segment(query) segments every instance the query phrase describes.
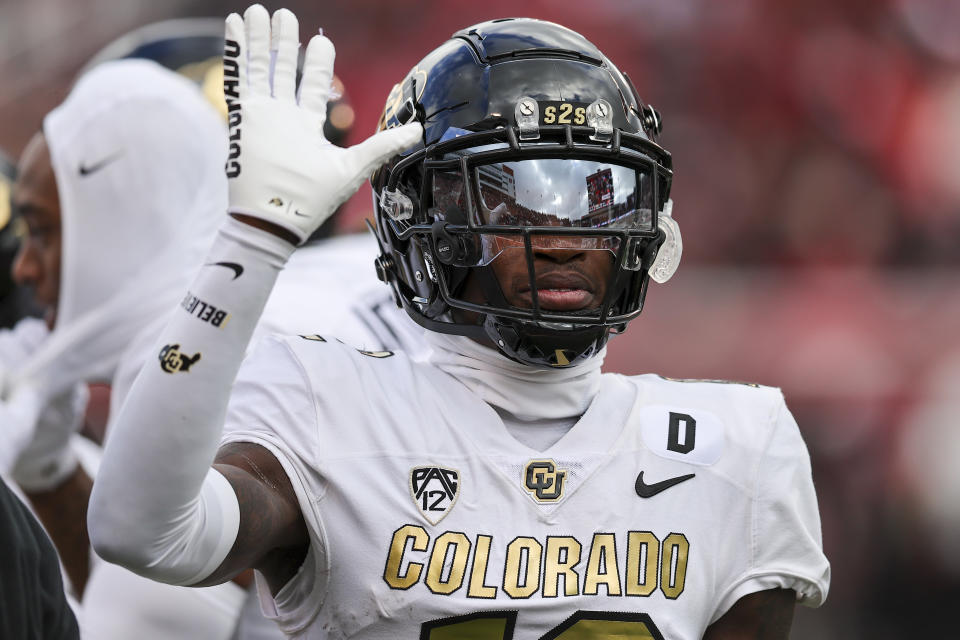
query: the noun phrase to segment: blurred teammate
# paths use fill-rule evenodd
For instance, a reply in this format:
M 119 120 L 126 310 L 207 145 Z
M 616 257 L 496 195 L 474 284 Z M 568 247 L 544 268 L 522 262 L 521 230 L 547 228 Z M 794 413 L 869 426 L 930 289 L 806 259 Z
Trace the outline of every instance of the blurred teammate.
M 669 214 L 670 156 L 652 140 L 660 118 L 594 46 L 562 27 L 532 20 L 491 21 L 460 32 L 417 65 L 390 96 L 378 135 L 346 151 L 327 144 L 320 135 L 335 54 L 328 39 L 316 35 L 307 47 L 303 81 L 295 94 L 297 22 L 291 13 L 254 7 L 227 19 L 225 87 L 231 118 L 229 218 L 157 345 L 157 361 L 143 369 L 118 416 L 91 505 L 90 526 L 97 549 L 107 557 L 163 582 L 196 586 L 221 582 L 250 565 L 258 568 L 264 606 L 288 634 L 299 637 L 430 638 L 787 638 L 795 600 L 816 606 L 825 598 L 829 579 L 806 449 L 778 390 L 750 386 L 600 375 L 609 332 L 622 330 L 640 311 L 649 273 L 663 282 L 679 260 L 679 233 Z M 286 258 L 374 171 L 380 273 L 413 319 L 427 328 L 432 351 L 423 363 L 401 353 L 360 351 L 316 334 L 266 340 L 240 367 L 250 337 Z M 192 301 L 224 313 L 230 322 L 212 322 Z
M 391 317 L 400 317 L 388 292 L 377 284 L 370 266 L 376 253 L 376 240 L 366 234 L 313 244 L 288 271 L 264 320 L 264 331 L 315 331 L 319 328 L 334 329 L 356 344 L 374 349 L 396 347 L 407 326 L 396 330 L 390 327 Z M 260 616 L 255 597 L 244 611 L 241 625 L 235 625 L 239 591 L 232 585 L 225 585 L 199 599 L 189 591 L 148 581 L 117 566 L 100 564 L 94 567 L 83 598 L 90 633 L 99 638 L 156 637 L 224 637 L 236 626 L 237 639 L 279 637 L 277 626 Z M 222 52 L 222 21 L 218 21 L 219 33 L 212 34 L 206 21 L 167 22 L 141 29 L 107 47 L 83 73 L 77 92 L 89 84 L 86 75 L 103 76 L 98 64 L 106 63 L 108 69 L 119 68 L 109 60 L 151 58 L 198 81 L 202 87 L 209 87 L 211 74 L 222 87 L 222 68 L 209 62 L 210 45 Z M 79 486 L 67 491 L 70 482 L 90 481 L 81 470 L 65 470 L 75 461 L 66 441 L 82 414 L 84 394 L 67 420 L 38 422 L 35 441 L 19 465 L 22 469 L 38 458 L 62 460 L 64 471 L 44 480 L 31 497 L 49 506 L 47 521 L 65 538 L 58 546 L 76 556 L 86 547 L 86 533 L 76 529 L 85 522 L 85 495 Z M 112 384 L 111 403 L 119 403 L 142 365 L 163 320 L 161 313 L 153 317 L 131 314 L 116 319 L 110 330 L 127 336 L 119 351 L 109 353 L 111 375 L 101 378 Z M 61 241 L 55 220 L 31 217 L 35 238 L 22 255 L 19 273 L 23 282 L 33 285 L 51 312 L 60 293 L 59 267 L 52 263 L 45 273 L 40 266 L 59 255 Z M 97 194 L 107 212 L 110 198 L 165 201 L 163 175 L 154 180 L 113 181 Z M 193 155 L 187 168 L 196 169 L 198 181 L 210 177 L 209 167 L 214 166 L 211 183 L 200 191 L 211 194 L 224 187 L 224 177 L 207 155 L 185 146 L 180 152 Z M 316 270 L 338 276 L 339 288 L 327 287 L 326 293 L 355 303 L 331 308 L 315 296 Z M 340 125 L 325 128 L 334 140 L 342 141 L 351 123 L 349 105 L 342 97 L 331 106 L 330 117 Z M 150 255 L 157 238 L 148 226 L 140 224 L 141 235 L 135 226 L 128 228 L 124 242 L 140 248 L 139 255 Z M 96 250 L 97 228 L 73 245 L 65 245 L 62 250 L 84 255 L 83 261 L 103 261 Z M 155 142 L 147 135 L 124 140 L 123 146 L 130 155 L 150 154 Z M 33 145 L 24 158 L 30 180 L 36 177 L 44 149 Z M 119 274 L 136 269 L 133 252 L 114 256 L 110 266 Z M 52 183 L 35 188 L 27 199 L 51 195 L 46 211 L 58 208 L 56 187 Z M 194 268 L 188 258 L 163 267 L 174 279 Z M 48 336 L 40 329 L 30 349 L 9 360 L 21 364 Z M 61 122 L 80 119 L 77 110 L 62 109 Z M 97 290 L 94 286 L 76 294 L 82 305 Z M 82 202 L 70 214 L 83 218 L 91 202 Z M 182 135 L 168 137 L 171 150 L 184 141 Z M 329 234 L 331 223 L 314 234 L 314 239 Z M 226 113 L 221 93 L 214 106 Z M 182 108 L 195 108 L 195 95 Z M 213 130 L 222 136 L 224 126 L 218 123 Z M 73 175 L 57 179 L 69 185 Z M 182 99 L 182 93 L 174 92 L 170 100 Z M 155 282 L 145 282 L 146 296 Z M 116 131 L 102 132 L 107 138 L 118 135 Z M 222 155 L 222 141 L 213 148 Z M 202 171 L 194 163 L 209 163 Z M 156 135 L 170 134 L 161 128 Z M 96 95 L 87 87 L 86 96 Z M 109 224 L 109 213 L 102 219 Z
M 216 228 L 225 201 L 223 168 L 225 129 L 220 118 L 190 82 L 148 61 L 128 61 L 105 64 L 81 78 L 64 103 L 45 117 L 42 133 L 37 134 L 23 154 L 13 199 L 29 230 L 14 264 L 14 278 L 31 289 L 45 309 L 50 331 L 7 371 L 6 398 L 0 410 L 17 411 L 4 427 L 32 435 L 15 457 L 14 478 L 23 486 L 54 539 L 79 594 L 83 592 L 89 551 L 84 519 L 91 484 L 68 441 L 85 409 L 85 382 L 112 380 L 124 349 L 175 301 Z M 165 623 L 167 630 L 183 624 L 193 633 L 232 628 L 244 594 L 240 587 L 229 584 L 201 592 L 182 593 L 172 609 L 181 613 Z M 121 618 L 126 610 L 118 606 L 109 617 L 90 616 L 88 630 L 97 637 L 109 637 L 98 624 L 108 624 Z M 42 407 L 65 406 L 58 421 L 38 419 Z M 8 457 L 14 447 L 5 442 Z

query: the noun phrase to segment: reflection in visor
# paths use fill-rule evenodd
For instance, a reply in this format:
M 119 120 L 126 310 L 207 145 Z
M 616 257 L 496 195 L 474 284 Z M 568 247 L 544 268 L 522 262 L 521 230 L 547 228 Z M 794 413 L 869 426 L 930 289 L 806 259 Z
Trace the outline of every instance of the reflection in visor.
M 479 166 L 479 224 L 587 228 L 616 228 L 649 230 L 652 224 L 651 209 L 652 194 L 646 176 L 638 176 L 636 169 L 592 161 L 561 159 L 536 159 Z
M 550 158 L 496 163 L 476 167 L 473 189 L 475 203 L 474 224 L 481 226 L 500 226 L 581 229 L 584 234 L 570 235 L 531 234 L 531 245 L 539 249 L 601 249 L 615 252 L 620 244 L 617 237 L 589 235 L 589 230 L 621 229 L 651 232 L 653 228 L 653 197 L 650 176 L 634 168 L 599 161 Z M 465 207 L 464 185 L 459 172 L 438 172 L 433 173 L 433 204 L 442 212 L 463 212 Z M 481 236 L 482 256 L 479 264 L 488 264 L 505 250 L 523 247 L 523 236 L 518 233 L 501 232 L 495 234 L 487 232 Z M 465 224 L 466 220 L 447 219 L 450 223 Z

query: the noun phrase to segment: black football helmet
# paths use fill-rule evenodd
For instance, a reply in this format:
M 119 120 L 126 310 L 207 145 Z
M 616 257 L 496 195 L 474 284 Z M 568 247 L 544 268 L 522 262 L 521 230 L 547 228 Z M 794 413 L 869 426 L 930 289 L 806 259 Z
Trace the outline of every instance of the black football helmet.
M 631 81 L 583 36 L 557 24 L 531 19 L 504 19 L 483 23 L 461 30 L 419 62 L 391 92 L 380 122 L 381 130 L 417 120 L 425 127 L 422 144 L 399 155 L 376 171 L 372 179 L 377 234 L 382 250 L 376 264 L 379 277 L 393 287 L 397 301 L 417 323 L 430 330 L 490 340 L 511 359 L 541 367 L 566 367 L 597 354 L 612 332 L 619 332 L 641 312 L 650 274 L 664 282 L 676 268 L 681 248 L 678 229 L 670 216 L 671 155 L 654 141 L 662 126 L 659 113 L 640 99 Z M 538 302 L 534 253 L 552 246 L 608 251 L 613 265 L 600 307 L 567 312 L 543 309 Z M 533 307 L 521 309 L 508 303 L 491 265 L 505 251 L 524 252 Z M 471 277 L 484 295 L 483 304 L 463 299 L 464 286 Z

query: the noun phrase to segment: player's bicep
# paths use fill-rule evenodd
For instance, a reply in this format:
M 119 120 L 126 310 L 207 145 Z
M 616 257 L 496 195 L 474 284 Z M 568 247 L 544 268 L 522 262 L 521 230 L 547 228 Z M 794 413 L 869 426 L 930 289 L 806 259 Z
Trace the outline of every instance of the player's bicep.
M 787 640 L 791 628 L 797 593 L 791 589 L 772 589 L 752 593 L 742 597 L 720 618 L 708 628 L 702 640 Z
M 293 576 L 303 561 L 309 544 L 309 536 L 292 484 L 275 456 L 264 447 L 251 443 L 238 442 L 225 445 L 219 450 L 214 466 L 229 482 L 237 495 L 240 511 L 240 523 L 236 541 L 224 561 L 200 586 L 222 582 L 251 567 L 260 570 L 274 593 Z

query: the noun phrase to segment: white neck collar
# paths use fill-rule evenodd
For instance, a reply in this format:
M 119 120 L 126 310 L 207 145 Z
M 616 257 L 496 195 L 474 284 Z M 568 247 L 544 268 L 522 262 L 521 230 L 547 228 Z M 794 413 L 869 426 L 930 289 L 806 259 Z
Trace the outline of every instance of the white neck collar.
M 594 357 L 572 367 L 560 369 L 540 369 L 512 361 L 498 351 L 484 346 L 469 338 L 426 331 L 426 340 L 430 348 L 425 357 L 426 361 L 457 379 L 493 407 L 506 412 L 520 420 L 579 418 L 586 410 L 598 392 L 605 349 Z

